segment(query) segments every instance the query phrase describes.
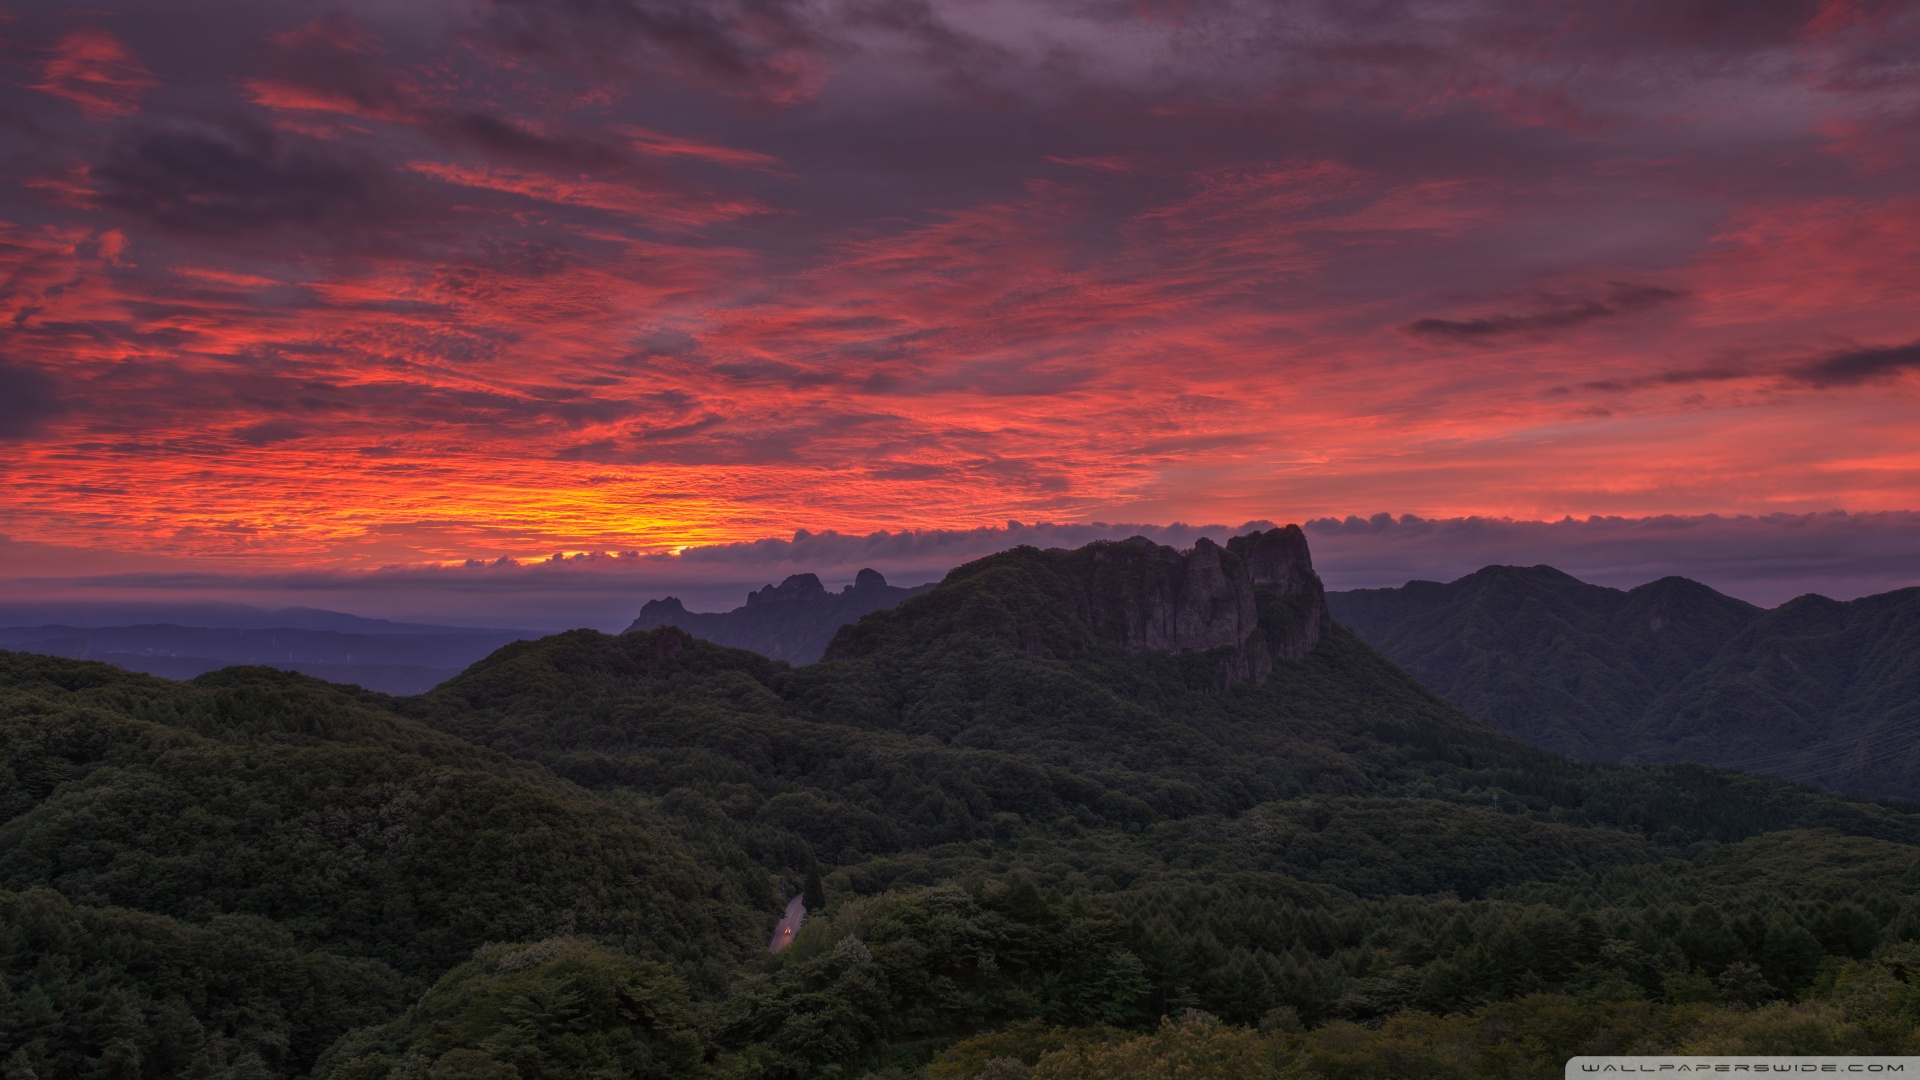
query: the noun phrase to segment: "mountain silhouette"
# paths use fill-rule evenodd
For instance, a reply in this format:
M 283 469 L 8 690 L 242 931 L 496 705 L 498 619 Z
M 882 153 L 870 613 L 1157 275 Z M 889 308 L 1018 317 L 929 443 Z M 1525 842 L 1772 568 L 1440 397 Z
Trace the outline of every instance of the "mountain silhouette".
M 1618 763 L 1689 761 L 1741 768 L 1860 796 L 1920 799 L 1920 587 L 1843 602 L 1811 594 L 1765 610 L 1685 578 L 1669 577 L 1626 591 L 1588 584 L 1550 567 L 1491 566 L 1450 583 L 1415 581 L 1398 588 L 1329 593 L 1334 616 L 1453 704 L 1531 744 L 1584 760 Z
M 838 629 L 872 612 L 890 608 L 933 587 L 932 583 L 908 589 L 889 585 L 883 575 L 869 568 L 860 570 L 854 582 L 837 593 L 828 592 L 814 573 L 793 574 L 780 583 L 749 593 L 745 605 L 727 612 L 710 613 L 688 612 L 680 600 L 671 596 L 646 602 L 628 632 L 674 626 L 716 643 L 749 650 L 800 665 L 817 661 Z

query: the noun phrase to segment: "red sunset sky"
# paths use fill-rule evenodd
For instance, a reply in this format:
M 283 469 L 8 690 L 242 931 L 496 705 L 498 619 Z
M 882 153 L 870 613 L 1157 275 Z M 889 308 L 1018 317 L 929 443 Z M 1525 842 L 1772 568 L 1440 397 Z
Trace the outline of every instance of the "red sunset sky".
M 849 535 L 1046 522 L 1238 522 L 1410 514 L 1432 519 L 1751 516 L 1736 545 L 1834 510 L 1918 537 L 1920 472 L 1920 5 L 1859 0 L 1623 0 L 1619 3 L 1157 0 L 449 0 L 443 3 L 29 1 L 0 5 L 0 121 L 6 150 L 0 214 L 0 552 L 22 580 L 133 573 L 280 577 L 593 551 L 649 553 L 830 530 Z M 1873 581 L 1912 584 L 1909 562 Z

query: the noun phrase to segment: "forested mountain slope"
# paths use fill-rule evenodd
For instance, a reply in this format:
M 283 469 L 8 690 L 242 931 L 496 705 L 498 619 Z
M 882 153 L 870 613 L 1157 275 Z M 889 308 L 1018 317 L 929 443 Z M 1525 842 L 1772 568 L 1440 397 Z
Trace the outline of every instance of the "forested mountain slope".
M 1671 1048 L 1700 1031 L 1744 1047 L 1746 1009 L 1826 1009 L 1780 1029 L 1915 1048 L 1904 943 L 1920 939 L 1920 814 L 1694 764 L 1620 769 L 1556 758 L 1465 716 L 1331 621 L 1297 529 L 1181 552 L 1137 540 L 1067 551 L 1014 550 L 956 569 L 937 589 L 841 631 L 822 662 L 799 668 L 663 628 L 611 636 L 584 630 L 510 645 L 424 697 L 394 699 L 249 668 L 173 685 L 85 663 L 0 654 L 0 729 L 7 739 L 0 837 L 0 1061 L 49 1077 L 112 1067 L 132 1076 L 518 1077 L 876 1077 L 1016 1075 L 1051 1050 L 1050 1076 L 1132 1075 L 1070 1064 L 1161 1053 L 1163 1039 L 1238 1046 L 1297 1076 L 1406 1076 L 1409 1061 L 1447 1061 L 1467 1035 L 1476 1052 L 1551 1030 L 1552 1048 Z M 769 957 L 764 936 L 810 871 L 823 876 L 826 897 L 786 951 Z M 1389 1040 L 1424 1031 L 1428 1050 Z
M 1762 610 L 1682 578 L 1667 578 L 1628 592 L 1588 584 L 1550 567 L 1491 566 L 1449 584 L 1414 581 L 1399 588 L 1335 592 L 1329 598 L 1335 617 L 1454 705 L 1533 745 L 1585 760 L 1615 760 L 1637 724 L 1659 696 L 1707 664 L 1730 639 L 1757 618 Z
M 1584 760 L 1623 762 L 1693 761 L 1729 765 L 1863 796 L 1920 799 L 1920 589 L 1907 589 L 1844 603 L 1809 595 L 1772 609 L 1759 609 L 1682 578 L 1666 578 L 1625 592 L 1587 584 L 1549 567 L 1492 567 L 1447 584 L 1414 581 L 1403 587 L 1329 594 L 1335 616 L 1450 702 L 1527 742 Z
M 1767 611 L 1731 639 L 1706 666 L 1654 702 L 1634 734 L 1635 751 L 1622 760 L 1696 760 L 1720 762 L 1863 796 L 1893 795 L 1920 801 L 1920 587 L 1843 602 L 1809 594 Z
M 697 851 L 750 854 L 735 870 L 778 865 L 792 883 L 817 858 L 836 903 L 772 969 L 735 989 L 716 1038 L 769 1047 L 795 1076 L 852 1052 L 868 1061 L 971 1025 L 1036 1015 L 1058 1024 L 1131 1023 L 1191 1005 L 1244 1024 L 1283 1008 L 1314 1022 L 1457 1004 L 1604 978 L 1614 956 L 1639 994 L 1659 997 L 1667 977 L 1695 976 L 1716 997 L 1721 976 L 1803 987 L 1838 930 L 1813 928 L 1833 893 L 1781 882 L 1732 893 L 1701 916 L 1748 927 L 1736 953 L 1686 953 L 1664 921 L 1692 919 L 1693 907 L 1651 916 L 1635 889 L 1663 890 L 1721 844 L 1764 835 L 1803 835 L 1814 850 L 1860 836 L 1892 853 L 1900 869 L 1854 894 L 1871 937 L 1919 931 L 1900 882 L 1917 864 L 1920 817 L 1757 778 L 1688 766 L 1625 770 L 1576 764 L 1519 744 L 1449 708 L 1343 629 L 1325 624 L 1316 581 L 1255 583 L 1231 548 L 1187 554 L 1136 542 L 1061 552 L 1016 550 L 957 569 L 938 589 L 842 631 L 821 663 L 796 670 L 660 629 L 612 637 L 584 632 L 513 646 L 411 707 L 444 730 L 539 762 L 595 790 L 660 807 Z M 1474 973 L 1515 932 L 1561 941 L 1554 958 L 1490 980 Z M 1495 898 L 1530 884 L 1566 883 L 1589 913 L 1587 923 Z M 1124 917 L 1116 927 L 1044 905 L 1048 891 Z M 1094 960 L 1073 967 L 1046 942 L 1062 932 L 1083 935 Z M 1804 891 L 1809 907 L 1777 924 L 1774 967 L 1762 968 L 1770 919 Z M 1638 867 L 1649 875 L 1606 894 L 1591 892 L 1596 875 Z M 991 955 L 993 979 L 952 957 Z M 1276 652 L 1307 638 L 1317 639 L 1297 661 Z
M 696 981 L 732 965 L 760 922 L 741 902 L 712 894 L 707 874 L 642 813 L 612 806 L 539 770 L 392 715 L 367 698 L 304 677 L 258 668 L 232 668 L 183 685 L 90 663 L 0 652 L 0 916 L 5 916 L 7 1019 L 0 1032 L 41 1076 L 85 1076 L 84 1060 L 109 1051 L 149 1064 L 134 1076 L 255 1061 L 270 1074 L 299 1075 L 345 1029 L 389 1015 L 482 943 L 582 932 L 618 941 L 641 957 L 672 963 Z

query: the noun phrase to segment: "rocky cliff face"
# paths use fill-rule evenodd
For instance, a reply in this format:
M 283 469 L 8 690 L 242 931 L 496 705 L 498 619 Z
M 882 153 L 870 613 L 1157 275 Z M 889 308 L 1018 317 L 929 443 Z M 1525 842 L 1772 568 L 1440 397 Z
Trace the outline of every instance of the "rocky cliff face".
M 1231 538 L 1225 548 L 1203 538 L 1185 552 L 1140 538 L 1091 545 L 1064 553 L 1082 603 L 1076 613 L 1096 635 L 1139 652 L 1222 652 L 1221 683 L 1266 680 L 1276 661 L 1296 661 L 1305 657 L 1332 626 L 1323 588 L 1312 566 L 1305 536 L 1296 525 Z
M 1312 565 L 1306 537 L 1298 525 L 1291 525 L 1229 539 L 1228 550 L 1244 562 L 1255 589 L 1271 611 L 1262 614 L 1270 648 L 1276 659 L 1299 660 L 1311 652 L 1322 636 L 1330 632 L 1333 622 L 1323 585 Z
M 1191 551 L 1183 552 L 1136 538 L 1112 544 L 1096 544 L 1080 550 L 1090 565 L 1086 580 L 1087 620 L 1097 634 L 1118 641 L 1134 651 L 1198 651 L 1242 645 L 1256 628 L 1256 613 L 1251 584 L 1240 560 L 1203 537 Z

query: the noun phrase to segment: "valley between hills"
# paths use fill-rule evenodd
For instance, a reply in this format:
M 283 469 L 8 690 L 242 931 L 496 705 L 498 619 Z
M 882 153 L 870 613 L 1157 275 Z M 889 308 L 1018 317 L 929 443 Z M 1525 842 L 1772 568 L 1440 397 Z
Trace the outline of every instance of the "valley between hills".
M 1536 572 L 1368 594 L 1326 594 L 1296 527 L 1178 550 L 1139 540 L 994 554 L 838 629 L 803 666 L 710 642 L 672 624 L 511 642 L 426 693 L 398 697 L 263 667 L 228 667 L 179 683 L 84 660 L 0 651 L 0 1074 L 10 1077 L 560 1078 L 565 1076 L 938 1078 L 1555 1076 L 1577 1052 L 1920 1053 L 1920 805 L 1844 793 L 1898 794 L 1906 765 L 1815 772 L 1839 746 L 1887 748 L 1912 706 L 1911 598 L 1753 610 L 1673 584 L 1603 598 Z M 1801 753 L 1781 771 L 1843 792 L 1681 759 L 1708 744 L 1737 759 Z M 822 893 L 785 949 L 769 953 L 767 935 L 810 878 Z M 1756 701 L 1775 727 L 1729 736 L 1731 718 Z

